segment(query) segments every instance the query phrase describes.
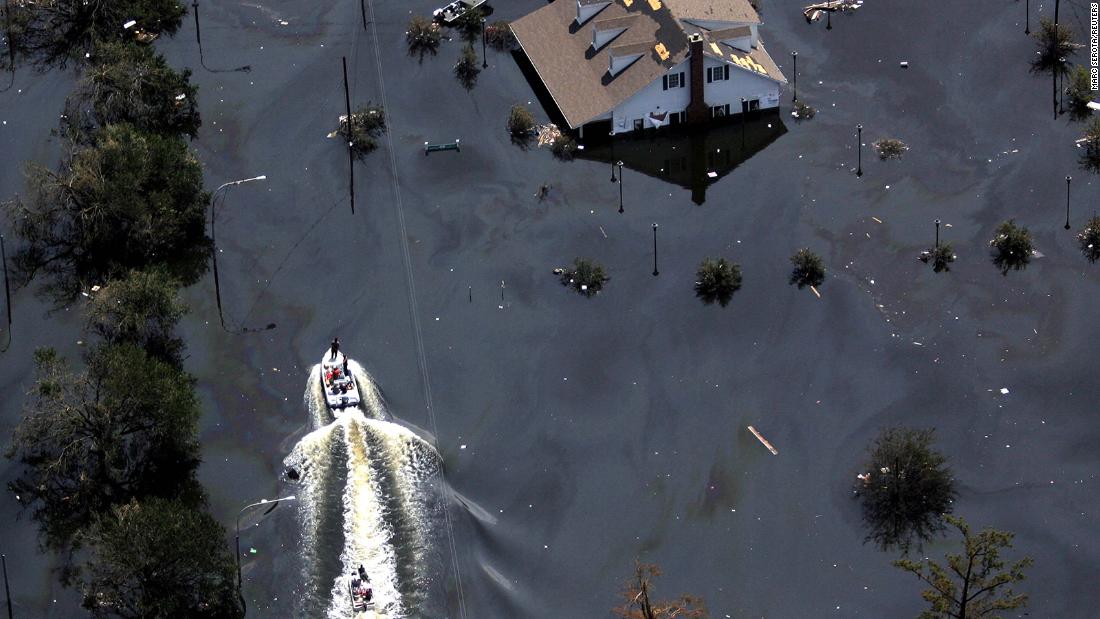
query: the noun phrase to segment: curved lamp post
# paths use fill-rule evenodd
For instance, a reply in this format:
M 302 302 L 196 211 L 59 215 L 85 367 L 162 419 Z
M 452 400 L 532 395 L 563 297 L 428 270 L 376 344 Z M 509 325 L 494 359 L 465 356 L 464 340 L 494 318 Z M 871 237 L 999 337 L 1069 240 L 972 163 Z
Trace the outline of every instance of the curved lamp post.
M 210 209 L 210 223 L 212 247 L 212 262 L 216 293 L 216 299 L 220 322 L 223 329 L 229 332 L 224 321 L 222 306 L 220 295 L 220 287 L 219 274 L 217 262 L 217 252 L 215 230 L 215 222 L 216 204 L 219 193 L 231 186 L 239 185 L 245 183 L 255 181 L 266 180 L 266 175 L 259 176 L 227 182 L 218 187 L 212 194 Z
M 236 533 L 235 537 L 236 555 L 236 563 L 238 579 L 237 586 L 239 599 L 242 606 L 242 612 L 246 611 L 246 605 L 242 590 L 242 584 L 240 542 L 240 519 L 244 512 L 258 506 L 271 505 L 268 509 L 263 512 L 262 516 L 268 514 L 275 509 L 280 502 L 294 500 L 297 498 L 293 495 L 272 500 L 264 499 L 258 502 L 247 505 L 239 510 L 236 520 Z

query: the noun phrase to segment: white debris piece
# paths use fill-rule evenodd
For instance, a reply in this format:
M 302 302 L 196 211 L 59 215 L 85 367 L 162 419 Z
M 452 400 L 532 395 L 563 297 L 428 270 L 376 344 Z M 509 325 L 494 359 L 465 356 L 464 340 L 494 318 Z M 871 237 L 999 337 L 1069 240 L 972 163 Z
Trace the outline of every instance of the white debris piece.
M 1003 387 L 999 390 L 1002 395 L 1006 395 L 1010 393 L 1009 389 L 1007 387 Z

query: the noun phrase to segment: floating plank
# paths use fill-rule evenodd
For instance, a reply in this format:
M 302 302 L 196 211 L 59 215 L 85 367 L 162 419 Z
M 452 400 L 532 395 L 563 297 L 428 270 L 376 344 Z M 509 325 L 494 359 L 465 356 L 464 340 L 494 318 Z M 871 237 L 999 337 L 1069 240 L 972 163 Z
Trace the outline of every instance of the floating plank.
M 811 285 L 810 288 L 813 293 L 820 299 L 821 298 L 821 294 L 820 293 L 816 288 L 816 287 Z
M 778 455 L 778 450 L 766 439 L 751 425 L 746 428 L 774 455 Z

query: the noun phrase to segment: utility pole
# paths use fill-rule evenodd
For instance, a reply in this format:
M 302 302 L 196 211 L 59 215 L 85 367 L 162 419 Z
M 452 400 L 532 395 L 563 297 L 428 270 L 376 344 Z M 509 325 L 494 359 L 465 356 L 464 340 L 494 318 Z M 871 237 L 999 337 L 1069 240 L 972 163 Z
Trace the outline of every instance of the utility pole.
M 7 612 L 9 619 L 13 619 L 13 611 L 10 591 L 6 568 L 6 555 L 0 554 L 0 563 L 2 563 L 3 569 L 3 573 L 7 610 Z
M 349 188 L 351 212 L 354 214 L 355 204 L 355 197 L 354 190 L 355 186 L 354 177 L 354 155 L 352 147 L 352 117 L 350 105 L 350 98 L 347 73 L 346 57 L 342 57 L 343 69 L 343 80 L 346 108 L 346 121 L 349 161 Z

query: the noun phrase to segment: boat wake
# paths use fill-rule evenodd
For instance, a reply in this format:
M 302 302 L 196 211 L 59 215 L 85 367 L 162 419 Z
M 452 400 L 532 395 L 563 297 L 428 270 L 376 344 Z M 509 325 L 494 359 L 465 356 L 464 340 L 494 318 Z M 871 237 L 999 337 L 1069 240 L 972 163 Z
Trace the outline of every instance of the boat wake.
M 285 461 L 287 467 L 298 472 L 300 488 L 298 492 L 301 527 L 302 591 L 298 612 L 299 617 L 355 618 L 347 576 L 361 564 L 371 579 L 377 616 L 392 619 L 429 614 L 425 610 L 442 561 L 436 537 L 442 515 L 441 460 L 435 449 L 411 430 L 390 421 L 378 389 L 369 374 L 353 361 L 348 363 L 362 394 L 361 406 L 332 414 L 328 408 L 319 381 L 320 365 L 312 370 L 305 398 L 316 429 L 302 438 Z

